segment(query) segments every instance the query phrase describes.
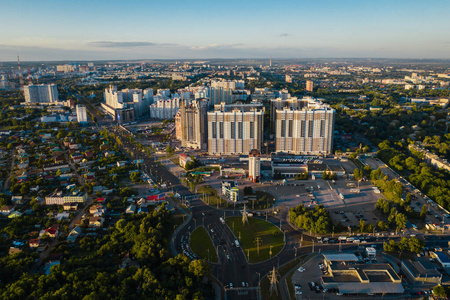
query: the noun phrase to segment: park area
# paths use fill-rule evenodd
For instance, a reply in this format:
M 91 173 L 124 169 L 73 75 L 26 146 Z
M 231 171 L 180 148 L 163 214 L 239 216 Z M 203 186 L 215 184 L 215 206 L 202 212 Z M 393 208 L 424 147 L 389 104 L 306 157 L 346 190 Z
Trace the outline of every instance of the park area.
M 283 234 L 278 227 L 266 221 L 256 218 L 248 217 L 248 223 L 242 224 L 242 217 L 230 217 L 226 219 L 226 223 L 234 233 L 238 240 L 249 262 L 254 263 L 260 262 L 268 259 L 274 256 L 280 252 L 284 245 L 284 239 Z
M 193 252 L 199 257 L 214 263 L 218 262 L 218 257 L 212 242 L 206 230 L 203 226 L 199 226 L 199 227 L 195 229 L 192 233 L 190 237 L 190 246 Z

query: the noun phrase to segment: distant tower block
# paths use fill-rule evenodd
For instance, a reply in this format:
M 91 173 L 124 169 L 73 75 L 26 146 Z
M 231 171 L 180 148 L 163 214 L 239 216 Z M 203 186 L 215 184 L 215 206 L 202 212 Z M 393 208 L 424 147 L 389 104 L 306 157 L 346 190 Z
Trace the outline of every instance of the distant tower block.
M 306 83 L 306 91 L 311 92 L 313 92 L 313 81 L 309 80 L 307 80 Z
M 246 205 L 244 203 L 244 206 L 242 214 L 242 221 L 244 226 L 246 222 L 247 224 L 249 223 L 248 220 L 248 213 L 246 209 Z
M 270 56 L 269 67 L 272 67 L 272 58 Z
M 250 151 L 249 158 L 249 179 L 253 181 L 254 182 L 259 182 L 260 178 L 260 158 L 261 154 L 260 153 L 257 149 L 254 149 Z

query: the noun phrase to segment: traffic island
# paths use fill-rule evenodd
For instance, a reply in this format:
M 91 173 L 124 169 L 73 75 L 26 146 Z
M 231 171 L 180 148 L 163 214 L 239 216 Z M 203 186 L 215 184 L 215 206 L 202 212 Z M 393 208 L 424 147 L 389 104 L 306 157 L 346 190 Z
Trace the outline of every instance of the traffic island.
M 198 226 L 192 233 L 190 237 L 190 247 L 193 252 L 199 257 L 211 262 L 216 263 L 218 262 L 218 259 L 216 251 L 209 235 L 205 228 L 202 226 Z
M 239 246 L 243 249 L 245 255 L 250 263 L 256 263 L 264 261 L 278 254 L 282 249 L 284 245 L 284 236 L 280 229 L 271 223 L 265 221 L 257 218 L 248 217 L 248 223 L 243 224 L 242 217 L 226 217 L 226 223 L 233 232 L 239 242 Z

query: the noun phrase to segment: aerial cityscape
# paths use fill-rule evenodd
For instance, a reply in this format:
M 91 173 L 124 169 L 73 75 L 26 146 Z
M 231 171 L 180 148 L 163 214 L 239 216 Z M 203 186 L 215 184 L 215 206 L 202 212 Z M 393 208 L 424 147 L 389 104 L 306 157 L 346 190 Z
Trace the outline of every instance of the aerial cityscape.
M 448 31 L 450 2 L 436 1 L 432 4 L 419 1 L 282 1 L 232 1 L 217 3 L 169 1 L 81 1 L 71 3 L 19 1 L 1 4 L 0 23 L 0 51 L 0 299 L 284 299 L 448 299 L 450 295 L 450 43 Z

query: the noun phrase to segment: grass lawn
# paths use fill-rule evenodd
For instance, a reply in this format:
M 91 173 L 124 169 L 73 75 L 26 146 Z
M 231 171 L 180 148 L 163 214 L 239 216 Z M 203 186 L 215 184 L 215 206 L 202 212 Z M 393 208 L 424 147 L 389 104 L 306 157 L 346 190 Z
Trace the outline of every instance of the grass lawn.
M 194 253 L 198 255 L 198 256 L 214 263 L 218 261 L 218 257 L 211 239 L 206 230 L 203 226 L 200 226 L 194 230 L 191 235 L 190 240 L 190 246 Z
M 283 234 L 279 229 L 279 228 L 272 224 L 263 220 L 252 217 L 248 218 L 249 223 L 244 225 L 242 223 L 242 217 L 230 217 L 225 219 L 227 224 L 233 230 L 235 235 L 239 240 L 239 232 L 241 237 L 239 241 L 244 251 L 245 255 L 249 255 L 248 261 L 251 263 L 261 262 L 270 258 L 270 246 L 272 246 L 272 256 L 275 256 L 284 247 Z M 261 241 L 259 249 L 259 254 L 258 256 L 257 246 L 255 242 L 257 237 L 260 237 Z

